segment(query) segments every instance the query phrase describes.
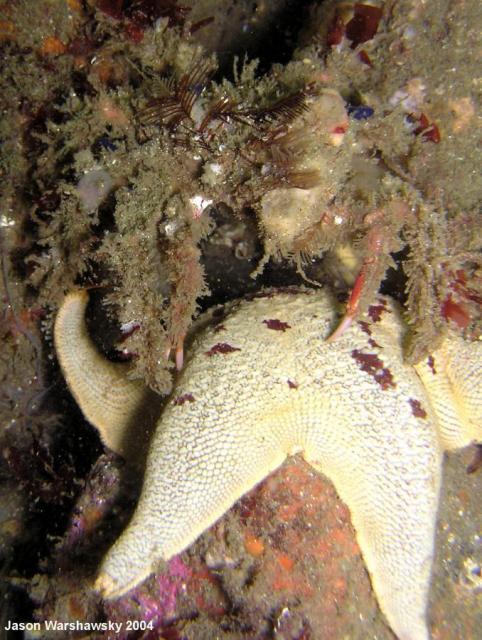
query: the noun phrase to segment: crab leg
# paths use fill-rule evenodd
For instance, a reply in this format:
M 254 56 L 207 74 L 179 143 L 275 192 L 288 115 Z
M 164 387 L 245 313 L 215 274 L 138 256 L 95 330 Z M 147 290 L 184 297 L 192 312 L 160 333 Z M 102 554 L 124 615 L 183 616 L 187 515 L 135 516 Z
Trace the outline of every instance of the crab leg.
M 357 276 L 348 301 L 346 307 L 345 313 L 340 323 L 332 334 L 327 338 L 326 342 L 333 342 L 343 335 L 350 326 L 355 318 L 359 315 L 361 301 L 368 288 L 367 284 L 373 279 L 382 249 L 384 242 L 384 233 L 378 226 L 372 228 L 369 232 L 367 238 L 367 256 L 364 261 Z

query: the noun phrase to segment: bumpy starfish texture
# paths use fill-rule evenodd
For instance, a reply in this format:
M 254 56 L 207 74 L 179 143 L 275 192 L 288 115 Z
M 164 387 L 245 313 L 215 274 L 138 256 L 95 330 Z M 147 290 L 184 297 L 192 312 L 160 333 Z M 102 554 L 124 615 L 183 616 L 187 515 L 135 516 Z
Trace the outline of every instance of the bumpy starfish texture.
M 268 291 L 234 306 L 218 324 L 205 327 L 195 342 L 151 442 L 142 494 L 131 523 L 104 558 L 96 584 L 106 599 L 118 597 L 138 584 L 154 570 L 157 561 L 169 558 L 187 547 L 239 498 L 281 464 L 288 455 L 301 451 L 305 459 L 334 482 L 337 492 L 349 507 L 358 540 L 382 611 L 400 640 L 425 640 L 429 637 L 425 617 L 433 550 L 443 450 L 462 446 L 482 437 L 481 343 L 466 343 L 454 334 L 449 334 L 440 350 L 415 368 L 404 363 L 402 349 L 405 327 L 396 304 L 381 296 L 369 310 L 368 319 L 354 324 L 336 343 L 325 342 L 337 322 L 336 303 L 328 292 L 300 289 L 293 292 Z M 107 401 L 114 412 L 112 419 L 122 424 L 135 402 L 136 386 L 112 396 L 109 391 L 118 373 L 108 365 L 102 369 L 83 335 L 78 339 L 80 309 L 69 297 L 61 309 L 56 327 L 56 342 L 62 367 L 81 408 Z M 97 366 L 88 376 L 97 383 L 77 387 L 79 365 L 86 373 L 91 361 Z M 102 407 L 84 414 L 95 424 Z M 66 357 L 61 353 L 66 342 L 77 356 Z
M 146 450 L 153 421 L 158 414 L 159 398 L 144 385 L 143 381 L 128 379 L 129 364 L 109 362 L 96 350 L 88 333 L 84 317 L 89 298 L 87 291 L 79 290 L 67 295 L 57 315 L 54 330 L 54 341 L 57 354 L 65 379 L 84 415 L 99 431 L 103 444 L 107 447 L 138 465 L 145 459 Z

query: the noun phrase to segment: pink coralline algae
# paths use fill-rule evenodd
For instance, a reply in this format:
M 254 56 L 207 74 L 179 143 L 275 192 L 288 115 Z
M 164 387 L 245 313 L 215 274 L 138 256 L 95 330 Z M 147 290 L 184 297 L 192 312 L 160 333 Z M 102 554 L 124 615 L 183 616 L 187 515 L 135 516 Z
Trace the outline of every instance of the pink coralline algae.
M 156 603 L 157 607 L 157 616 L 160 616 L 166 621 L 175 617 L 177 599 L 179 594 L 186 590 L 186 581 L 192 577 L 192 569 L 185 564 L 178 555 L 169 561 L 167 572 L 157 576 L 157 582 L 159 590 L 159 597 Z
M 179 630 L 190 620 L 203 616 L 216 621 L 226 613 L 226 602 L 220 590 L 216 579 L 201 561 L 183 559 L 181 554 L 168 561 L 165 569 L 156 573 L 154 577 L 119 599 L 104 604 L 105 617 L 113 622 L 122 623 L 123 633 L 111 636 L 107 633 L 101 637 L 105 640 L 132 640 L 139 637 L 146 640 L 162 638 L 179 639 L 185 637 Z
M 106 611 L 108 618 L 119 622 L 136 619 L 147 623 L 146 629 L 153 632 L 171 624 L 178 618 L 178 602 L 179 596 L 187 592 L 187 584 L 193 575 L 193 570 L 183 562 L 180 556 L 175 556 L 167 564 L 167 569 L 157 574 L 154 580 L 140 587 L 127 596 L 106 605 Z M 128 639 L 132 637 L 127 630 L 127 624 L 123 624 L 124 634 L 122 638 Z

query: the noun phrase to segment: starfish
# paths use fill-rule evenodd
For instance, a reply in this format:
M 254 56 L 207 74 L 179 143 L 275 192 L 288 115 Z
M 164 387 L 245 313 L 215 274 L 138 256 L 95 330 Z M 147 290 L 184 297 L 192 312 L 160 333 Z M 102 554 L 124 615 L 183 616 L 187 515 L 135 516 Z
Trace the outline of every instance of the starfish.
M 401 640 L 428 640 L 426 612 L 444 450 L 458 448 L 482 439 L 482 343 L 466 341 L 449 331 L 441 347 L 415 367 L 404 363 L 402 345 L 406 329 L 398 306 L 388 298 L 379 296 L 364 320 L 357 322 L 334 343 L 325 342 L 337 323 L 337 303 L 327 290 L 296 289 L 283 291 L 267 290 L 231 306 L 224 318 L 203 322 L 154 433 L 147 458 L 143 490 L 131 522 L 104 558 L 95 585 L 105 599 L 117 598 L 140 583 L 155 570 L 156 564 L 184 550 L 238 499 L 283 463 L 287 456 L 299 452 L 316 470 L 327 475 L 348 507 L 378 602 L 392 629 Z M 88 297 L 84 291 L 67 295 L 55 321 L 55 344 L 64 375 L 86 418 L 99 428 L 106 445 L 130 457 L 133 453 L 122 444 L 137 408 L 145 412 L 151 396 L 140 383 L 127 379 L 124 366 L 106 361 L 98 355 L 85 329 L 84 315 Z

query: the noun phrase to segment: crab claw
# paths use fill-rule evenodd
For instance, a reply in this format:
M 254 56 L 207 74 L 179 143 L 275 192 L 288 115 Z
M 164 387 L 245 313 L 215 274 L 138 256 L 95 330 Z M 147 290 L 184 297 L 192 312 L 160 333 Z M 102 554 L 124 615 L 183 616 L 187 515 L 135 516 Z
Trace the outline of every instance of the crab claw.
M 173 342 L 170 343 L 165 352 L 165 356 L 167 361 L 169 359 L 174 348 L 174 357 L 176 365 L 176 369 L 179 371 L 183 368 L 184 358 L 184 335 L 180 336 L 174 346 Z
M 363 265 L 356 279 L 347 304 L 345 313 L 341 321 L 334 331 L 325 341 L 330 343 L 333 342 L 343 335 L 345 332 L 351 325 L 358 312 L 361 294 L 365 285 L 366 275 L 365 265 Z

